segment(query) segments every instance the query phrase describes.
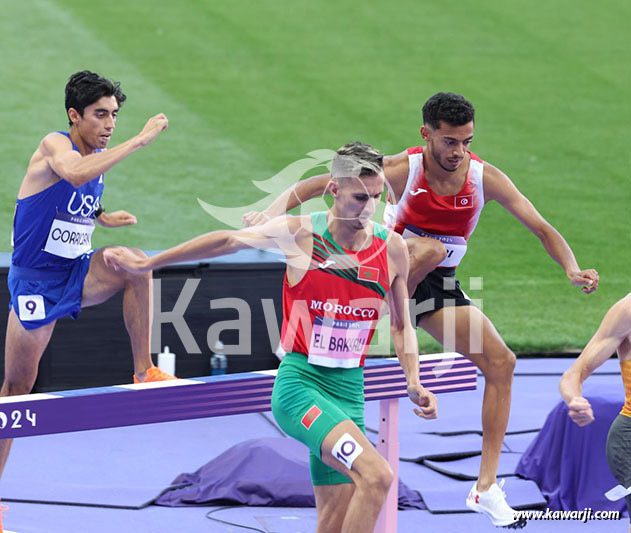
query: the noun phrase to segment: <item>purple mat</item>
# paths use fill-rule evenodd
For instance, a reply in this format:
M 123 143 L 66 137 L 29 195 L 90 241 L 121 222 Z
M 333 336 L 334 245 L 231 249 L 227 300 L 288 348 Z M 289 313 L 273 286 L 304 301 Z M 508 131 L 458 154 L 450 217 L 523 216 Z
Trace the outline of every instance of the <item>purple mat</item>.
M 267 438 L 248 440 L 235 445 L 194 472 L 179 475 L 155 503 L 162 506 L 237 505 L 289 507 L 312 507 L 316 505 L 310 478 L 308 448 L 292 438 Z M 425 509 L 420 496 L 399 482 L 399 509 Z
M 481 453 L 482 447 L 482 436 L 475 434 L 471 434 L 447 436 L 419 433 L 415 434 L 409 434 L 400 437 L 400 458 L 409 461 L 419 461 L 422 459 L 449 458 L 454 459 L 470 455 Z
M 400 441 L 404 441 L 408 435 L 422 432 L 448 435 L 455 433 L 482 433 L 481 419 L 482 399 L 485 385 L 484 378 L 480 376 L 477 390 L 438 395 L 439 416 L 436 420 L 428 421 L 418 418 L 413 412 L 411 402 L 406 398 L 399 400 Z M 558 376 L 517 376 L 514 378 L 511 411 L 508 426 L 508 432 L 519 432 L 540 429 L 552 407 L 558 402 Z M 368 402 L 364 411 L 367 428 L 375 428 L 379 410 L 378 402 Z M 604 379 L 611 383 L 620 377 L 613 376 L 594 376 L 593 379 Z
M 468 493 L 473 485 L 473 481 L 462 481 L 453 479 L 416 463 L 400 462 L 400 477 L 410 488 L 419 492 L 431 513 L 451 513 L 470 512 L 465 504 Z M 533 481 L 520 479 L 513 477 L 507 477 L 504 489 L 507 494 L 507 501 L 514 507 L 522 509 L 539 507 L 545 504 L 545 499 L 541 492 Z
M 618 484 L 609 470 L 605 453 L 606 438 L 610 425 L 619 412 L 625 397 L 620 383 L 617 387 L 599 387 L 588 382 L 584 389 L 584 395 L 592 405 L 596 421 L 580 429 L 567 415 L 568 409 L 563 402 L 558 403 L 550 413 L 541 432 L 524 454 L 517 468 L 517 473 L 536 482 L 549 499 L 550 509 L 567 510 L 580 510 L 590 507 L 595 510 L 611 510 L 626 511 L 626 505 L 624 499 L 613 503 L 605 498 L 604 493 Z
M 3 500 L 64 503 L 140 508 L 154 500 L 167 485 L 182 471 L 194 469 L 244 438 L 244 427 L 249 435 L 264 437 L 278 436 L 277 430 L 258 413 L 237 416 L 203 419 L 32 437 L 16 439 L 0 485 Z
M 481 455 L 472 457 L 448 461 L 423 460 L 422 464 L 433 470 L 456 479 L 467 480 L 477 480 L 479 473 Z M 503 452 L 500 457 L 497 474 L 498 477 L 507 477 L 514 476 L 516 467 L 521 457 L 521 454 Z
M 521 454 L 525 452 L 533 441 L 537 436 L 539 432 L 532 432 L 513 434 L 509 434 L 505 435 L 504 442 L 504 448 L 508 451 L 512 453 L 517 453 Z
M 150 506 L 140 510 L 109 509 L 60 505 L 13 503 L 4 522 L 6 528 L 23 533 L 67 533 L 82 530 L 80 525 L 88 525 L 90 533 L 163 533 L 186 532 L 225 533 L 231 530 L 235 533 L 249 530 L 212 521 L 205 517 L 209 509 L 185 507 L 177 508 Z M 235 507 L 216 512 L 211 516 L 240 525 L 259 529 L 269 533 L 315 533 L 316 513 L 315 508 L 271 508 Z M 505 530 L 493 528 L 485 516 L 473 513 L 433 514 L 427 511 L 407 511 L 398 513 L 398 533 L 418 532 L 439 533 L 465 531 L 469 533 L 500 533 Z M 627 532 L 627 526 L 624 522 L 598 521 L 592 520 L 586 525 L 576 521 L 533 521 L 529 522 L 526 531 L 530 533 L 598 533 Z
M 555 375 L 560 377 L 571 365 L 576 358 L 524 358 L 518 356 L 514 374 L 523 376 L 528 375 Z M 611 374 L 616 375 L 620 375 L 620 367 L 618 359 L 614 357 L 608 360 L 601 366 L 595 370 L 594 375 Z

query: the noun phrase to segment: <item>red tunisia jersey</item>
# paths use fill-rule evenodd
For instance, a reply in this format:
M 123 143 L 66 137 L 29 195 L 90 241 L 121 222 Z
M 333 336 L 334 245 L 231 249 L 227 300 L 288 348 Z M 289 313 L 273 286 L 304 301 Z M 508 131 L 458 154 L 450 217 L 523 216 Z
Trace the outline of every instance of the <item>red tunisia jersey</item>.
M 283 290 L 283 312 L 282 345 L 285 351 L 306 354 L 310 363 L 326 367 L 349 368 L 362 366 L 378 320 L 382 303 L 389 289 L 389 280 L 387 246 L 387 230 L 379 224 L 373 223 L 374 229 L 370 246 L 362 251 L 356 252 L 344 249 L 333 240 L 328 230 L 325 211 L 311 214 L 313 225 L 313 250 L 310 267 L 300 282 L 294 286 L 290 286 L 285 275 Z
M 435 193 L 428 184 L 423 165 L 423 146 L 408 148 L 409 174 L 404 191 L 397 205 L 387 204 L 384 216 L 386 226 L 396 231 L 406 237 L 416 235 L 438 239 L 445 244 L 448 254 L 444 261 L 438 266 L 447 267 L 456 267 L 466 253 L 467 241 L 477 225 L 484 203 L 483 176 L 483 161 L 471 151 L 469 167 L 464 185 L 456 195 L 442 196 Z

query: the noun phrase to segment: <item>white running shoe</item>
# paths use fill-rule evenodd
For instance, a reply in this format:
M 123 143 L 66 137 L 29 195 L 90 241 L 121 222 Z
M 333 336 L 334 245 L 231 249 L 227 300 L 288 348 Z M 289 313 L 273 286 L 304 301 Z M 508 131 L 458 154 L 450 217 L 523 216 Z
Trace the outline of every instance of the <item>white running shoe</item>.
M 483 492 L 477 491 L 477 480 L 474 484 L 466 501 L 467 507 L 473 511 L 485 514 L 491 521 L 494 526 L 512 529 L 522 529 L 526 524 L 526 519 L 515 519 L 516 512 L 508 505 L 505 498 L 506 494 L 502 489 L 505 481 L 503 478 L 499 484 L 495 483 L 490 487 L 488 491 Z

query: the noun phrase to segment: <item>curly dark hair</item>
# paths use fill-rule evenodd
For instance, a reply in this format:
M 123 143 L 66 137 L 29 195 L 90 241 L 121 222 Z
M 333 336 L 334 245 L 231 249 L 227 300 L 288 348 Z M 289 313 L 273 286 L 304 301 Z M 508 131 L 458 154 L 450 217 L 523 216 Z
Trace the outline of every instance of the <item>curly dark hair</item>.
M 113 82 L 91 71 L 85 70 L 72 74 L 65 88 L 65 103 L 66 111 L 73 107 L 82 117 L 86 107 L 94 103 L 104 96 L 114 96 L 120 108 L 126 100 L 126 95 L 122 92 L 119 82 Z M 72 122 L 69 119 L 69 125 L 72 126 Z
M 439 122 L 443 121 L 453 126 L 461 126 L 473 121 L 475 116 L 475 111 L 473 105 L 461 95 L 449 92 L 439 92 L 427 100 L 422 109 L 423 123 L 437 130 L 440 126 Z

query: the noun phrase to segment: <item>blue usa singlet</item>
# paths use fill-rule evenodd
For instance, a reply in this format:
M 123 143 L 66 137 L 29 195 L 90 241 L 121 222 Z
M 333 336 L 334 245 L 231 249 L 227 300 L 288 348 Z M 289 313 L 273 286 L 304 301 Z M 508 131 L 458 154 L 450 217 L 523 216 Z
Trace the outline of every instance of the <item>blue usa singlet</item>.
M 21 199 L 17 199 L 14 218 L 12 244 L 13 244 L 12 265 L 29 268 L 63 270 L 71 267 L 74 259 L 91 250 L 91 236 L 94 229 L 94 212 L 99 206 L 104 187 L 102 175 L 78 187 L 74 187 L 67 181 L 63 179 L 37 194 Z M 58 132 L 71 139 L 68 132 Z M 73 149 L 79 151 L 78 147 L 72 142 Z

